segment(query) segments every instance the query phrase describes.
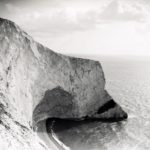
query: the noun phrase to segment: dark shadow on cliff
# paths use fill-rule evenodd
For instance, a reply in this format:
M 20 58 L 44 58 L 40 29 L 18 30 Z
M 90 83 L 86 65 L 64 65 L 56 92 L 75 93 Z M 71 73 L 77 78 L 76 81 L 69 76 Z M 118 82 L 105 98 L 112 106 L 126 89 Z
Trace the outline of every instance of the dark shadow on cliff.
M 119 118 L 121 119 L 112 118 L 106 119 L 90 118 L 89 119 L 87 118 L 83 120 L 80 120 L 76 121 L 78 120 L 68 119 L 64 119 L 54 118 L 50 118 L 46 120 L 46 127 L 49 133 L 51 128 L 53 130 L 56 132 L 59 132 L 64 131 L 70 129 L 74 127 L 78 127 L 79 126 L 97 123 L 105 123 L 110 124 L 115 123 L 120 126 L 122 125 L 122 122 L 123 120 L 126 121 L 126 119 L 123 119 Z M 53 122 L 53 127 L 51 127 L 51 126 Z

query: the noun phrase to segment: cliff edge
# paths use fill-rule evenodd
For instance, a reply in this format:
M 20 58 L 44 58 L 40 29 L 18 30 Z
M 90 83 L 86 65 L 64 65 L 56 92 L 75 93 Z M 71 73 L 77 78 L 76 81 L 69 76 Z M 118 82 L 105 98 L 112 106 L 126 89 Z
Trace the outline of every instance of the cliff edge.
M 34 131 L 38 131 L 38 125 L 49 118 L 54 118 L 69 119 L 82 120 L 86 118 L 95 119 L 112 119 L 119 120 L 126 119 L 127 115 L 117 103 L 110 96 L 105 89 L 105 80 L 103 71 L 101 65 L 98 61 L 94 61 L 86 59 L 70 57 L 55 52 L 34 41 L 29 35 L 22 30 L 14 23 L 5 19 L 0 19 L 0 102 L 4 113 L 0 113 L 1 119 L 0 125 L 2 125 L 4 120 L 3 116 L 8 115 L 9 119 L 21 125 L 30 131 L 29 136 L 33 127 Z

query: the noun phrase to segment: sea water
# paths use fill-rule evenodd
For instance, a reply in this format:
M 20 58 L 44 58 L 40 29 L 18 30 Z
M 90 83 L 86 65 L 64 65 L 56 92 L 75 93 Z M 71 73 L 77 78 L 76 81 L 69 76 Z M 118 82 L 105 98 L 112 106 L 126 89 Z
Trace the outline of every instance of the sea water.
M 141 58 L 137 58 L 113 57 L 99 58 L 105 74 L 106 82 L 106 88 L 115 101 L 122 106 L 122 107 L 128 114 L 128 118 L 127 120 L 115 123 L 98 122 L 98 121 L 93 122 L 89 121 L 78 122 L 68 121 L 56 121 L 55 126 L 55 133 L 59 140 L 63 142 L 66 145 L 72 150 L 150 150 L 150 59 Z

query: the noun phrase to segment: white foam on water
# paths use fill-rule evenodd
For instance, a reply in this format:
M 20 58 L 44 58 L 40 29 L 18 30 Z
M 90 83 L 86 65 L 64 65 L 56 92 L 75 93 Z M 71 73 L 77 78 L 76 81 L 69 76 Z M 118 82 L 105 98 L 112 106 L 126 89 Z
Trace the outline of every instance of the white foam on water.
M 53 121 L 51 125 L 51 134 L 53 139 L 65 150 L 72 150 L 70 148 L 65 145 L 65 144 L 61 142 L 54 132 L 53 129 L 53 127 L 55 123 L 55 121 Z
M 55 141 L 65 150 L 71 150 L 71 149 L 61 142 L 53 131 L 51 129 L 51 134 Z
M 129 115 L 128 114 L 128 119 L 138 118 L 137 117 L 137 116 L 133 114 Z

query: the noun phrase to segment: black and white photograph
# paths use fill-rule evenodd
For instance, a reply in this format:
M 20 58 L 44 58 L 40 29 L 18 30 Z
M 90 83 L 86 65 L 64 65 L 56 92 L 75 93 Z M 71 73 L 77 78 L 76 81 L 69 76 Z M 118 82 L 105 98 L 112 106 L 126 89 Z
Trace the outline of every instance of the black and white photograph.
M 0 0 L 0 150 L 150 150 L 150 0 Z

